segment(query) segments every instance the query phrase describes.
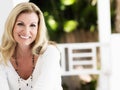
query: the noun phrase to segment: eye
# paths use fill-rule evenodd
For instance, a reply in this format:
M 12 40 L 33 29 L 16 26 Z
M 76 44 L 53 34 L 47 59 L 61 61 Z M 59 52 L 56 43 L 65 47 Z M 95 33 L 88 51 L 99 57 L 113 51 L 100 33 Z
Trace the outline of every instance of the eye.
M 29 25 L 32 27 L 36 27 L 36 25 L 34 24 Z
M 23 26 L 24 24 L 20 22 L 21 23 L 17 23 L 18 26 Z

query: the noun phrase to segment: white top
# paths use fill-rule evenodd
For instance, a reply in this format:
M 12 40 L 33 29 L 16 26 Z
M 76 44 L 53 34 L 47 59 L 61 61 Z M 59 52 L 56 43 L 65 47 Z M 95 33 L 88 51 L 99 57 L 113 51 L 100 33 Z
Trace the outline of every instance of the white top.
M 8 66 L 7 66 L 3 64 L 0 65 L 0 90 L 19 90 L 19 87 L 21 87 L 21 90 L 58 90 L 62 90 L 61 81 L 61 76 L 60 61 L 59 63 L 60 59 L 60 54 L 58 50 L 55 46 L 51 45 L 50 45 L 44 53 L 44 54 L 39 57 L 34 70 L 32 76 L 33 74 L 33 79 L 32 83 L 30 77 L 26 80 L 20 79 L 20 83 L 18 83 L 18 80 L 19 76 L 12 65 L 10 61 L 8 61 Z M 31 85 L 34 87 L 31 89 L 29 85 Z M 26 83 L 30 84 L 27 86 Z

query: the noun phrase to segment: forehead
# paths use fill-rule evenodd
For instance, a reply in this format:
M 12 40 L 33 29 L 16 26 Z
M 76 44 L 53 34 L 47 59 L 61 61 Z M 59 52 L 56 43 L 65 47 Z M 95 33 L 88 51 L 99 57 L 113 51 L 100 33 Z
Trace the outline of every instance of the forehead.
M 38 22 L 38 15 L 34 12 L 22 12 L 24 13 L 20 13 L 17 17 L 17 20 L 29 20 L 27 21 L 31 20 L 35 21 L 36 19 Z

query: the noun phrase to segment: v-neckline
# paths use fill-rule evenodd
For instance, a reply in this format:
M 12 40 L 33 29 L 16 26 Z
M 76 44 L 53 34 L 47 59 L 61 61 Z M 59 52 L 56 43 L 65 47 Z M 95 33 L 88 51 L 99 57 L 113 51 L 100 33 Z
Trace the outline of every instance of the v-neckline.
M 23 81 L 28 81 L 31 77 L 31 75 L 33 75 L 33 77 L 36 70 L 37 65 L 38 67 L 38 62 L 40 61 L 40 57 L 42 56 L 39 56 L 37 61 L 36 62 L 35 68 L 34 69 L 32 73 L 27 79 L 21 78 Z M 10 61 L 9 59 L 9 63 L 13 70 L 17 76 L 18 77 L 20 78 L 20 75 L 18 74 Z

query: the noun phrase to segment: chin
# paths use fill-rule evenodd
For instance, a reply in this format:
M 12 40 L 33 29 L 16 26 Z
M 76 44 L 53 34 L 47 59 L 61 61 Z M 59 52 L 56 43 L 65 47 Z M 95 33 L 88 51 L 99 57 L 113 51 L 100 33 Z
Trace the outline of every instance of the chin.
M 28 43 L 20 42 L 22 43 L 17 43 L 21 46 L 30 46 L 31 44 L 32 43 Z

